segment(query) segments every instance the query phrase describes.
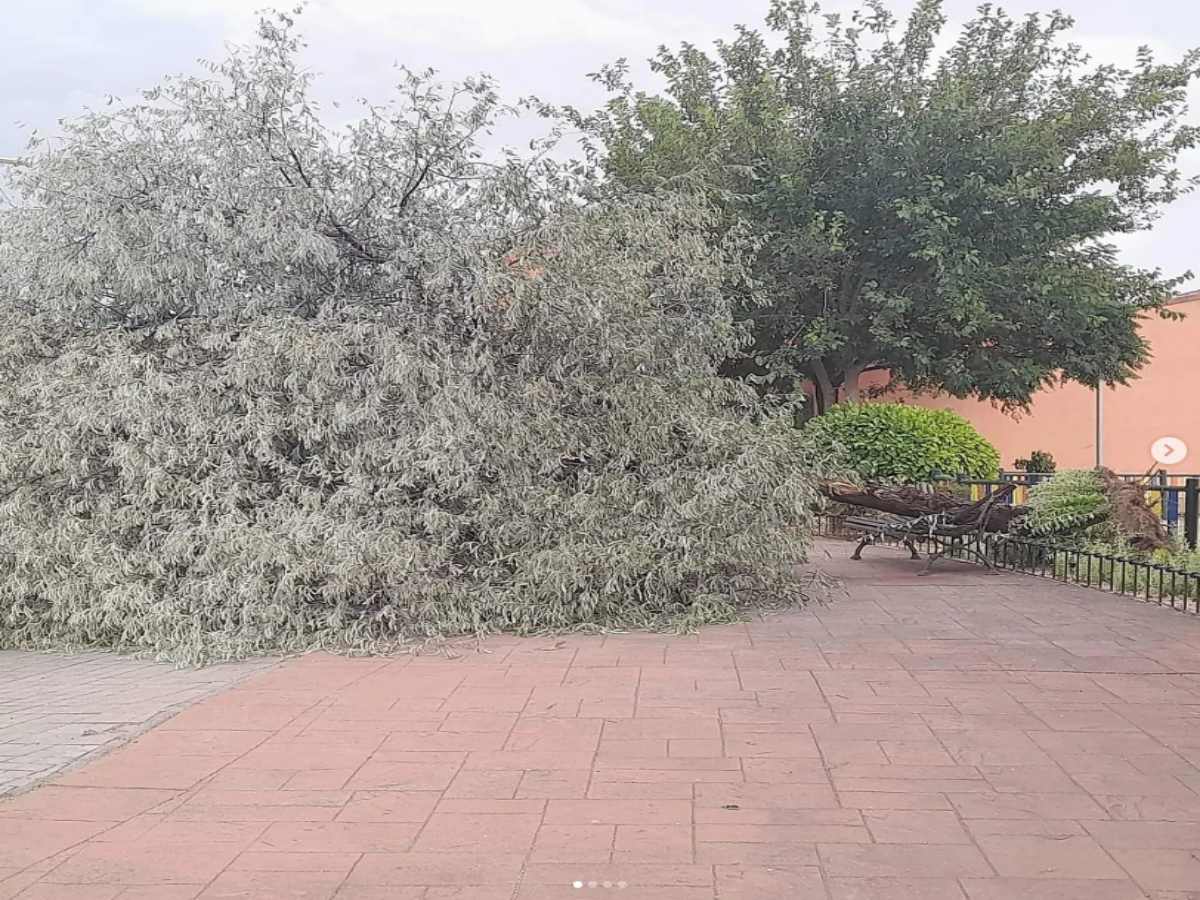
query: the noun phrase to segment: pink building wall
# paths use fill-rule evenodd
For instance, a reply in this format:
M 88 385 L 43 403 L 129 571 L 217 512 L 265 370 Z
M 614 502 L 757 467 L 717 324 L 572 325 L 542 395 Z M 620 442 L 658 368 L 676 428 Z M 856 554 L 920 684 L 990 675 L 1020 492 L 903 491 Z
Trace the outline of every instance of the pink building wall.
M 1200 291 L 1184 295 L 1172 303 L 1172 309 L 1187 316 L 1179 322 L 1148 315 L 1143 321 L 1142 334 L 1150 342 L 1153 358 L 1130 385 L 1103 389 L 1102 464 L 1120 472 L 1143 472 L 1153 468 L 1177 474 L 1200 472 Z M 1051 452 L 1060 468 L 1090 467 L 1096 463 L 1096 399 L 1094 390 L 1073 382 L 1037 393 L 1028 413 L 1006 414 L 988 403 L 937 395 L 914 396 L 904 391 L 889 392 L 887 397 L 931 407 L 950 409 L 966 417 L 999 450 L 1004 468 L 1012 468 L 1015 459 L 1028 456 L 1033 449 Z M 1150 448 L 1155 440 L 1168 436 L 1184 440 L 1189 454 L 1181 462 L 1165 465 L 1154 462 Z M 864 377 L 864 386 L 886 385 L 887 372 L 873 372 Z

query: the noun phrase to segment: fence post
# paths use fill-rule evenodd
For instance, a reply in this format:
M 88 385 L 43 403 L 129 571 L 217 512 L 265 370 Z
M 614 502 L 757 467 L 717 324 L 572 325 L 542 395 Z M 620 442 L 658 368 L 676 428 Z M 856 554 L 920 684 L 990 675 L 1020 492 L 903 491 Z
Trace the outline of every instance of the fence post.
M 1190 477 L 1185 480 L 1185 495 L 1184 524 L 1185 540 L 1190 548 L 1196 549 L 1200 522 L 1200 478 Z

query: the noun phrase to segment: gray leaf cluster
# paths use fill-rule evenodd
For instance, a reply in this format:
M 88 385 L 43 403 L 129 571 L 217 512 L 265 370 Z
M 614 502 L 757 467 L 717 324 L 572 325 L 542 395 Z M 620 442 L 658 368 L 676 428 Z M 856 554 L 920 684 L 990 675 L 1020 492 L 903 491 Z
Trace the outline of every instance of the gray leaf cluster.
M 731 619 L 748 602 L 804 600 L 791 566 L 803 559 L 817 498 L 795 432 L 743 384 L 717 376 L 717 367 L 745 338 L 732 317 L 730 284 L 749 290 L 738 234 L 720 238 L 711 208 L 687 195 L 598 200 L 583 182 L 539 156 L 488 161 L 477 141 L 504 110 L 486 79 L 444 89 L 427 75 L 405 75 L 392 104 L 364 105 L 357 121 L 340 130 L 327 128 L 309 96 L 310 78 L 296 63 L 297 38 L 287 19 L 264 20 L 256 46 L 235 50 L 205 78 L 169 79 L 139 103 L 65 122 L 61 140 L 33 148 L 14 180 L 19 201 L 4 213 L 0 241 L 0 647 L 105 646 L 192 661 L 316 647 L 375 649 L 422 638 L 491 631 L 682 626 Z

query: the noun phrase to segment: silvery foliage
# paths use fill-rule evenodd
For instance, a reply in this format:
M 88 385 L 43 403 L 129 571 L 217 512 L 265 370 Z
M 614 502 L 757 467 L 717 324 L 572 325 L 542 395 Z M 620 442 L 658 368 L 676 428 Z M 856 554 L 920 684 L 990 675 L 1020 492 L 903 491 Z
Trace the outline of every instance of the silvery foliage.
M 711 211 L 686 196 L 586 203 L 586 182 L 537 156 L 485 160 L 477 140 L 505 110 L 486 79 L 443 90 L 426 75 L 406 75 L 393 104 L 370 106 L 341 131 L 327 128 L 311 100 L 292 22 L 280 16 L 263 21 L 256 46 L 236 50 L 205 77 L 170 79 L 138 103 L 68 121 L 54 144 L 35 145 L 14 179 L 18 202 L 4 213 L 0 255 L 0 642 L 9 647 L 108 646 L 190 661 L 317 646 L 370 649 L 425 637 L 490 631 L 680 625 L 731 619 L 745 601 L 798 601 L 805 596 L 789 565 L 803 558 L 815 499 L 787 422 L 776 419 L 743 385 L 716 377 L 716 366 L 740 340 L 725 287 L 742 279 L 736 237 L 713 244 Z

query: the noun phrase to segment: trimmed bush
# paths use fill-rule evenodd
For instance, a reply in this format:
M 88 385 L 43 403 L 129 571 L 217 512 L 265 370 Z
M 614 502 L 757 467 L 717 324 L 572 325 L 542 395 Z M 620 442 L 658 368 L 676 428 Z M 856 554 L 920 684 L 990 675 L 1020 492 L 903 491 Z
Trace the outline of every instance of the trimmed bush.
M 217 78 L 169 82 L 148 105 L 68 123 L 62 143 L 17 173 L 22 206 L 4 215 L 0 236 L 0 646 L 52 648 L 97 645 L 190 661 L 317 647 L 375 649 L 412 639 L 489 631 L 684 626 L 731 620 L 750 602 L 799 603 L 806 596 L 791 564 L 803 560 L 817 498 L 790 422 L 773 417 L 746 385 L 719 377 L 716 367 L 742 342 L 727 297 L 741 276 L 736 249 L 712 243 L 713 213 L 688 197 L 557 204 L 567 173 L 538 161 L 480 164 L 473 135 L 489 127 L 497 106 L 486 83 L 464 87 L 454 108 L 438 88 L 412 78 L 395 108 L 373 107 L 345 134 L 328 134 L 312 112 L 287 19 L 264 23 L 259 46 L 215 68 Z
M 902 404 L 863 403 L 839 405 L 809 422 L 803 430 L 812 447 L 835 455 L 845 467 L 872 481 L 925 482 L 934 470 L 951 476 L 962 475 L 979 478 L 995 477 L 999 466 L 999 453 L 964 418 L 952 412 Z

